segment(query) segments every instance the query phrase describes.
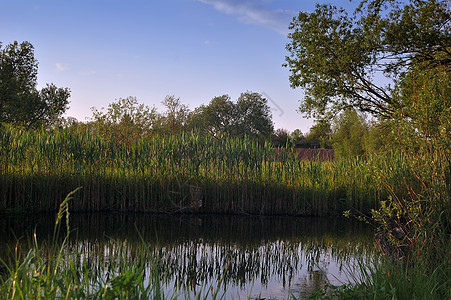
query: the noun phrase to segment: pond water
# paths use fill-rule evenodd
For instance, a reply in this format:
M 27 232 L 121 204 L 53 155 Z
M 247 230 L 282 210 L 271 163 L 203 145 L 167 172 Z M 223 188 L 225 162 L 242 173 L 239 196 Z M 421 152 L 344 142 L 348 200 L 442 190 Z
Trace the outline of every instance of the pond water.
M 71 234 L 69 243 L 74 250 L 95 253 L 107 253 L 117 246 L 125 247 L 130 254 L 145 241 L 153 253 L 157 255 L 166 277 L 164 288 L 169 295 L 175 286 L 185 285 L 192 297 L 202 289 L 218 288 L 225 299 L 258 299 L 259 297 L 269 299 L 288 299 L 292 295 L 299 299 L 305 299 L 313 291 L 329 283 L 335 285 L 352 282 L 352 277 L 347 276 L 357 260 L 366 259 L 374 255 L 373 228 L 361 222 L 338 218 L 306 218 L 200 215 L 185 215 L 179 216 L 139 214 L 92 213 L 94 214 L 70 214 L 70 222 Z M 32 215 L 0 218 L 0 257 L 15 246 L 18 241 L 30 241 L 30 237 L 35 231 L 38 241 L 52 238 L 55 219 L 55 214 L 50 215 Z M 222 283 L 218 287 L 219 279 Z

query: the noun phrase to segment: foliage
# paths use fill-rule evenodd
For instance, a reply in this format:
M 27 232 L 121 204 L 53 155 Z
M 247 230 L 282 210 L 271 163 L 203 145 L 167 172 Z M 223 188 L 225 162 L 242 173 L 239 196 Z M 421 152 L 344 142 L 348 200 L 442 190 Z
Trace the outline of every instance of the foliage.
M 292 142 L 294 145 L 301 140 L 304 136 L 301 130 L 299 129 L 295 129 L 291 134 L 290 139 L 291 137 Z
M 258 93 L 249 92 L 241 93 L 235 104 L 231 99 L 229 95 L 225 95 L 214 97 L 208 105 L 203 105 L 196 109 L 190 116 L 188 123 L 188 127 L 202 133 L 207 133 L 215 137 L 227 135 L 231 136 L 240 137 L 246 136 L 258 139 L 262 141 L 269 140 L 273 131 L 273 126 L 271 114 L 267 99 Z
M 241 94 L 236 103 L 237 117 L 236 123 L 238 134 L 241 136 L 247 135 L 264 138 L 268 139 L 273 131 L 273 124 L 271 120 L 272 115 L 271 114 L 267 99 L 258 93 L 247 92 Z
M 163 133 L 168 133 L 175 134 L 181 132 L 184 128 L 187 122 L 189 114 L 189 110 L 187 105 L 181 103 L 180 98 L 176 98 L 176 97 L 172 95 L 170 96 L 166 96 L 162 103 L 167 110 L 159 117 L 157 130 Z
M 107 111 L 103 112 L 93 108 L 92 123 L 86 125 L 105 138 L 113 138 L 115 142 L 130 144 L 142 137 L 152 135 L 176 135 L 193 131 L 202 135 L 207 134 L 217 138 L 221 136 L 248 137 L 262 141 L 269 140 L 273 130 L 270 110 L 266 99 L 257 93 L 246 92 L 241 94 L 236 103 L 232 102 L 228 95 L 214 97 L 208 105 L 202 105 L 192 111 L 175 96 L 166 96 L 162 103 L 166 110 L 160 114 L 154 107 L 150 108 L 143 104 L 139 104 L 136 98 L 132 97 L 117 100 L 109 105 Z M 64 121 L 57 123 L 63 125 Z
M 364 116 L 360 114 L 355 110 L 347 110 L 334 119 L 334 132 L 332 137 L 333 147 L 335 151 L 335 157 L 340 158 L 362 156 L 365 154 L 365 138 L 368 134 L 368 128 Z
M 144 136 L 149 135 L 156 121 L 157 117 L 156 108 L 150 108 L 143 104 L 139 104 L 135 97 L 128 97 L 126 98 L 120 98 L 115 102 L 110 103 L 106 112 L 99 111 L 94 107 L 91 109 L 93 113 L 92 120 L 92 125 L 95 131 L 105 138 L 108 139 L 112 138 L 116 143 L 125 143 L 129 145 L 134 141 Z
M 193 112 L 190 122 L 197 131 L 208 133 L 216 137 L 225 134 L 234 135 L 236 130 L 236 118 L 237 112 L 234 104 L 229 95 L 221 95 L 213 98 L 208 105 L 203 105 Z
M 446 66 L 439 66 L 433 69 L 423 68 L 423 64 L 419 66 L 411 71 L 395 91 L 396 95 L 400 102 L 404 103 L 403 108 L 399 110 L 395 116 L 394 122 L 403 134 L 407 134 L 405 138 L 400 137 L 399 141 L 404 143 L 404 148 L 414 150 L 421 145 L 428 144 L 435 149 L 441 149 L 445 151 L 448 158 L 450 158 L 451 140 L 451 76 L 450 67 Z
M 306 141 L 310 143 L 314 142 L 318 142 L 321 148 L 332 148 L 332 130 L 330 121 L 326 120 L 317 120 L 313 126 L 311 127 L 309 132 L 305 137 Z
M 34 56 L 34 48 L 31 43 L 27 42 L 20 43 L 15 42 L 2 49 L 0 43 L 0 122 L 9 123 L 21 126 L 28 128 L 32 127 L 47 126 L 55 123 L 68 108 L 70 93 L 69 88 L 58 88 L 53 84 L 48 84 L 40 90 L 37 90 L 37 75 L 38 63 Z
M 172 135 L 153 135 L 141 138 L 129 144 L 120 144 L 111 139 L 102 137 L 89 130 L 56 129 L 52 131 L 25 131 L 5 126 L 0 132 L 0 211 L 44 211 L 57 209 L 55 202 L 74 187 L 83 186 L 83 191 L 73 203 L 73 209 L 79 211 L 96 211 L 100 210 L 121 211 L 233 213 L 306 215 L 340 215 L 343 210 L 353 207 L 367 213 L 388 195 L 379 179 L 372 177 L 377 169 L 386 175 L 383 179 L 394 183 L 393 189 L 400 195 L 408 194 L 403 183 L 396 184 L 398 177 L 411 178 L 411 170 L 406 168 L 405 156 L 395 154 L 377 157 L 367 160 L 357 158 L 334 162 L 300 161 L 293 155 L 283 155 L 275 159 L 276 151 L 269 142 L 264 144 L 249 138 L 229 137 L 217 138 L 207 135 L 203 136 L 195 133 Z
M 375 78 L 383 75 L 393 80 L 395 84 L 402 82 L 408 73 L 420 63 L 427 69 L 432 69 L 439 65 L 448 66 L 451 62 L 451 55 L 449 51 L 451 44 L 450 11 L 446 1 L 436 0 L 431 1 L 413 0 L 400 4 L 395 1 L 364 0 L 351 18 L 344 10 L 330 5 L 318 5 L 313 13 L 300 12 L 290 25 L 289 42 L 286 47 L 290 54 L 286 59 L 286 66 L 290 71 L 290 81 L 293 88 L 300 87 L 305 90 L 305 96 L 300 107 L 301 112 L 317 118 L 328 118 L 347 108 L 354 108 L 381 118 L 392 118 L 395 112 L 406 107 L 406 103 L 393 95 L 393 89 L 388 85 L 378 84 Z
M 365 153 L 367 156 L 380 154 L 392 151 L 394 149 L 398 149 L 399 145 L 396 136 L 396 131 L 392 125 L 392 122 L 386 121 L 380 121 L 378 122 L 373 120 L 368 122 L 368 130 L 364 138 Z
M 290 147 L 294 146 L 293 141 L 291 138 L 290 133 L 285 129 L 278 129 L 273 133 L 272 140 L 272 145 L 277 148 L 284 147 Z

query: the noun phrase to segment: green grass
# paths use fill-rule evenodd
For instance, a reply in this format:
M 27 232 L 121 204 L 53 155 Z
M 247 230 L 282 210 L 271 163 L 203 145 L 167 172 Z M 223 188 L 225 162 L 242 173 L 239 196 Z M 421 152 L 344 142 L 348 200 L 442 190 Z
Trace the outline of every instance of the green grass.
M 355 283 L 338 286 L 327 285 L 326 287 L 316 291 L 310 295 L 310 299 L 404 299 L 408 300 L 413 299 L 451 299 L 451 281 L 449 263 L 440 263 L 432 269 L 422 263 L 417 263 L 413 266 L 407 266 L 404 264 L 382 259 L 383 260 L 373 260 L 369 262 L 360 262 L 358 270 L 359 276 L 354 279 Z
M 389 161 L 395 174 L 394 179 L 384 173 L 384 168 L 378 169 L 375 175 L 382 183 L 390 195 L 379 209 L 372 212 L 372 218 L 379 226 L 379 230 L 387 234 L 390 242 L 402 249 L 403 253 L 400 258 L 399 255 L 388 256 L 383 260 L 361 265 L 359 273 L 364 274 L 356 280 L 357 284 L 352 286 L 335 287 L 328 290 L 319 291 L 315 296 L 320 297 L 328 296 L 335 299 L 451 299 L 451 199 L 450 195 L 451 187 L 450 149 L 445 147 L 437 147 L 432 141 L 419 146 L 415 152 L 409 154 L 409 159 L 402 165 L 402 169 L 411 170 L 407 172 L 399 172 L 400 168 Z M 394 228 L 401 229 L 405 236 L 397 239 L 392 233 Z M 407 193 L 399 192 L 404 185 Z
M 59 201 L 70 191 L 80 186 L 84 188 L 75 198 L 71 208 L 75 211 L 138 211 L 171 213 L 180 212 L 311 215 L 339 215 L 345 210 L 352 208 L 365 212 L 377 207 L 380 200 L 386 198 L 387 193 L 382 183 L 375 175 L 377 169 L 386 176 L 383 180 L 394 180 L 400 176 L 410 176 L 402 155 L 347 160 L 338 162 L 319 162 L 299 161 L 289 156 L 277 161 L 273 161 L 273 153 L 269 144 L 261 145 L 249 139 L 203 137 L 195 134 L 183 134 L 176 136 L 156 136 L 139 140 L 128 146 L 104 140 L 90 132 L 76 133 L 70 130 L 38 131 L 25 131 L 9 127 L 0 127 L 0 211 L 46 211 L 57 210 Z M 398 193 L 404 193 L 404 187 L 398 185 Z

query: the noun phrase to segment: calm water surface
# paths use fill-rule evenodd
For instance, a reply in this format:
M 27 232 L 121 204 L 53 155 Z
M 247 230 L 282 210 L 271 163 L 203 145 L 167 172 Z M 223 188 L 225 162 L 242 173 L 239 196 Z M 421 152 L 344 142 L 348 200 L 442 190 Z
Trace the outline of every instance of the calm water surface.
M 219 280 L 222 278 L 219 295 L 224 294 L 224 299 L 255 299 L 259 297 L 269 299 L 288 299 L 292 294 L 298 299 L 304 299 L 314 290 L 323 286 L 328 282 L 335 285 L 353 281 L 347 274 L 357 260 L 368 258 L 374 255 L 373 229 L 363 223 L 347 219 L 315 218 L 302 218 L 204 215 L 200 216 L 168 216 L 141 214 L 122 214 L 98 213 L 94 214 L 70 214 L 70 225 L 73 232 L 70 241 L 71 250 L 102 254 L 109 253 L 120 246 L 132 257 L 142 245 L 141 235 L 159 260 L 166 277 L 164 294 L 171 295 L 175 285 L 187 287 L 192 297 L 202 289 L 217 288 Z M 31 215 L 0 218 L 0 255 L 4 255 L 9 249 L 13 249 L 19 239 L 25 245 L 35 231 L 39 242 L 51 238 L 53 233 L 55 214 L 50 215 Z

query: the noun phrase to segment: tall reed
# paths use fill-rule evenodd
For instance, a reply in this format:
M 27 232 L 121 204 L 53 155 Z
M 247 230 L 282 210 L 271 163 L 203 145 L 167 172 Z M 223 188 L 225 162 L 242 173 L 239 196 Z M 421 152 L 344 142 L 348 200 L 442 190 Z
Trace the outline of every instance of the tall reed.
M 383 157 L 375 157 L 367 160 L 357 159 L 335 162 L 300 161 L 287 154 L 281 159 L 275 160 L 269 143 L 262 145 L 248 138 L 213 138 L 192 133 L 173 136 L 155 136 L 137 140 L 130 146 L 115 144 L 113 140 L 105 140 L 90 132 L 76 133 L 69 129 L 49 131 L 24 131 L 10 127 L 0 127 L 0 211 L 46 211 L 58 209 L 59 200 L 76 187 L 82 186 L 83 190 L 75 198 L 71 208 L 75 211 L 99 211 L 192 212 L 262 214 L 316 215 L 339 214 L 350 207 L 365 212 L 378 206 L 378 201 L 385 198 L 387 193 L 374 175 L 377 168 L 388 177 L 395 179 L 399 176 L 410 176 L 404 165 L 404 157 L 399 154 Z

